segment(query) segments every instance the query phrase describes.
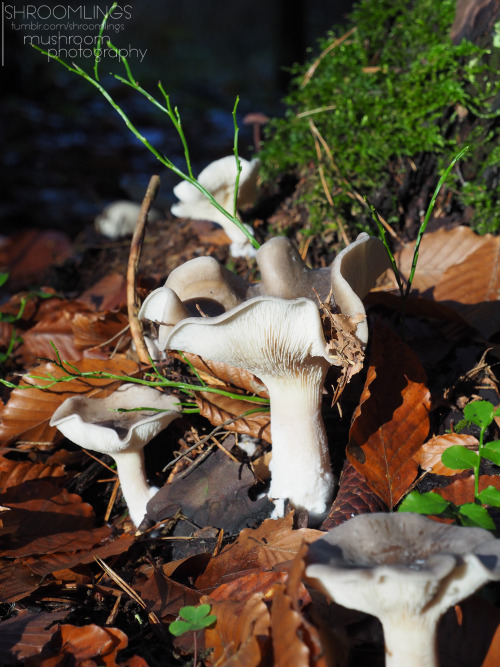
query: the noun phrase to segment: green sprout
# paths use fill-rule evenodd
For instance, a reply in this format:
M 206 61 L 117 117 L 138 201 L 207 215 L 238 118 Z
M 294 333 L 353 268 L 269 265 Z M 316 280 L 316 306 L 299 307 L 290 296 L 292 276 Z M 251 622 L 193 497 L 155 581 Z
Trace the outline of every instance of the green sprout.
M 169 630 L 173 635 L 177 637 L 189 632 L 196 632 L 204 629 L 216 622 L 217 618 L 215 615 L 209 615 L 211 608 L 210 604 L 203 604 L 197 607 L 193 606 L 184 606 L 179 611 L 179 619 L 169 624 Z
M 195 667 L 197 663 L 197 632 L 205 629 L 216 622 L 217 618 L 215 615 L 209 615 L 212 607 L 208 604 L 202 604 L 197 607 L 193 606 L 184 606 L 179 611 L 179 618 L 171 623 L 170 622 L 169 629 L 170 633 L 177 637 L 181 636 L 188 632 L 193 632 L 194 653 L 193 664 Z
M 419 227 L 415 245 L 410 273 L 405 287 L 394 256 L 387 240 L 386 231 L 374 207 L 370 205 L 371 214 L 374 220 L 377 225 L 380 237 L 383 242 L 391 263 L 402 299 L 401 316 L 401 324 L 404 329 L 405 312 L 406 302 L 410 293 L 418 261 L 420 246 L 439 193 L 446 179 L 456 163 L 465 155 L 469 148 L 466 145 L 452 160 L 440 178 L 430 201 L 424 218 Z
M 491 485 L 479 493 L 479 480 L 481 463 L 484 458 L 500 466 L 500 440 L 484 443 L 484 437 L 488 428 L 497 416 L 500 416 L 500 407 L 496 408 L 488 401 L 481 400 L 467 404 L 464 409 L 464 419 L 456 426 L 459 430 L 465 426 L 473 424 L 480 428 L 478 452 L 472 451 L 463 446 L 457 445 L 450 446 L 442 454 L 441 459 L 443 464 L 449 468 L 456 470 L 474 470 L 474 502 L 465 503 L 457 506 L 446 500 L 436 492 L 420 493 L 414 490 L 403 500 L 398 511 L 434 515 L 439 515 L 457 520 L 464 526 L 477 526 L 494 531 L 496 527 L 485 506 L 500 507 L 500 491 Z
M 14 323 L 20 320 L 23 316 L 27 304 L 31 298 L 37 297 L 43 299 L 53 298 L 54 294 L 45 292 L 41 290 L 34 290 L 20 297 L 20 304 L 16 314 L 9 314 L 0 312 L 0 323 Z M 6 347 L 5 352 L 0 352 L 0 365 L 4 364 L 9 358 L 13 351 L 15 346 L 22 341 L 21 337 L 17 335 L 17 330 L 13 328 L 10 339 Z M 6 284 L 9 278 L 9 272 L 2 272 L 0 275 L 0 287 Z

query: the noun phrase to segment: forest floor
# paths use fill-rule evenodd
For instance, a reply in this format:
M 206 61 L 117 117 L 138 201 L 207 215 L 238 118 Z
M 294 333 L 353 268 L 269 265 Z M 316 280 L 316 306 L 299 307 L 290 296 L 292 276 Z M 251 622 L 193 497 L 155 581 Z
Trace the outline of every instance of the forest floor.
M 457 506 L 474 498 L 472 472 L 445 469 L 439 455 L 453 441 L 477 447 L 477 428 L 453 434 L 467 404 L 480 398 L 499 406 L 500 310 L 500 238 L 476 235 L 466 226 L 443 224 L 438 213 L 421 246 L 418 268 L 402 325 L 401 299 L 389 272 L 366 300 L 371 336 L 363 371 L 356 375 L 332 408 L 336 376 L 327 377 L 323 404 L 325 424 L 340 485 L 328 517 L 320 529 L 308 528 L 305 517 L 292 512 L 281 519 L 271 519 L 272 504 L 259 493 L 266 483 L 270 437 L 260 439 L 251 460 L 236 446 L 241 434 L 262 435 L 270 419 L 264 414 L 233 422 L 231 432 L 220 425 L 240 413 L 206 395 L 196 399 L 200 414 L 184 414 L 147 446 L 147 464 L 151 481 L 169 491 L 148 509 L 149 519 L 137 532 L 126 512 L 111 459 L 81 450 L 48 425 L 51 415 L 65 398 L 75 394 L 106 395 L 117 386 L 117 381 L 78 377 L 42 391 L 26 373 L 63 375 L 53 347 L 80 372 L 94 370 L 142 378 L 148 369 L 135 356 L 128 324 L 126 291 L 130 240 L 108 241 L 89 228 L 72 241 L 61 231 L 26 230 L 2 239 L 0 265 L 10 275 L 1 292 L 0 343 L 4 351 L 14 337 L 13 351 L 3 362 L 2 377 L 27 389 L 3 387 L 0 414 L 0 612 L 0 664 L 45 667 L 70 664 L 140 667 L 193 664 L 194 632 L 175 638 L 167 630 L 183 606 L 207 602 L 218 620 L 213 627 L 197 633 L 197 661 L 207 665 L 283 665 L 292 651 L 296 665 L 383 665 L 384 653 L 381 626 L 375 618 L 331 604 L 302 581 L 305 548 L 325 531 L 359 513 L 393 510 L 411 489 L 434 490 Z M 247 279 L 258 280 L 254 260 L 229 259 L 226 235 L 212 223 L 167 219 L 147 226 L 136 287 L 140 300 L 164 282 L 173 268 L 194 257 L 210 254 Z M 440 624 L 439 647 L 442 666 L 493 667 L 500 658 L 500 610 L 498 585 L 491 585 L 448 612 Z M 274 229 L 288 229 L 310 267 L 328 266 L 337 250 L 327 238 L 311 238 L 307 244 L 293 231 L 301 227 L 303 212 L 293 198 L 285 198 L 270 217 L 257 221 L 257 235 L 263 237 L 271 219 Z M 168 379 L 197 383 L 189 367 L 172 355 L 160 367 Z M 408 278 L 415 242 L 405 242 L 395 254 L 402 277 Z M 482 467 L 479 486 L 500 488 L 499 468 L 491 463 Z M 204 373 L 204 382 L 246 393 L 246 385 Z M 488 430 L 488 440 L 499 439 L 500 419 Z M 363 430 L 372 434 L 364 443 L 354 436 Z M 172 459 L 184 453 L 174 467 L 162 472 Z

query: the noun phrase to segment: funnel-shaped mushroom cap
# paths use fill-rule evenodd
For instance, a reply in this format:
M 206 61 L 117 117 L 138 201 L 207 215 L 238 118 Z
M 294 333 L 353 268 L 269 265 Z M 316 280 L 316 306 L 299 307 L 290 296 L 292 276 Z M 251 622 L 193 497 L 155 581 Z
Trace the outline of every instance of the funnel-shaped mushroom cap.
M 317 357 L 333 363 L 327 353 L 318 308 L 311 300 L 304 298 L 289 300 L 264 296 L 250 299 L 218 317 L 202 318 L 188 318 L 178 323 L 167 340 L 167 347 L 197 354 L 210 360 L 222 362 L 249 370 L 266 382 L 264 377 L 286 376 L 296 372 L 303 367 L 306 359 Z
M 124 384 L 106 398 L 90 398 L 86 396 L 74 396 L 67 399 L 57 408 L 50 421 L 50 426 L 55 426 L 70 440 L 83 448 L 113 456 L 123 451 L 140 449 L 181 414 L 179 399 L 160 392 L 153 388 L 134 384 Z M 164 410 L 164 412 L 143 411 L 133 412 L 114 412 L 118 409 L 135 409 L 141 407 Z
M 436 664 L 435 632 L 439 618 L 447 609 L 473 593 L 487 581 L 500 579 L 500 542 L 487 531 L 479 528 L 459 527 L 435 522 L 420 515 L 409 513 L 386 514 L 376 513 L 358 516 L 333 529 L 325 536 L 311 545 L 306 556 L 306 576 L 338 604 L 376 616 L 382 621 L 388 658 L 386 664 L 406 666 Z
M 81 396 L 76 396 L 66 399 L 55 412 L 50 422 L 50 426 L 56 426 L 66 438 L 86 449 L 110 455 L 115 461 L 123 495 L 129 509 L 130 517 L 136 526 L 139 526 L 145 514 L 147 502 L 156 493 L 157 489 L 148 485 L 144 465 L 144 448 L 147 443 L 181 414 L 180 404 L 177 398 L 162 393 L 151 387 L 125 383 L 107 398 L 92 398 Z M 146 410 L 127 412 L 114 412 L 118 409 L 136 409 L 145 407 Z
M 263 295 L 275 296 L 286 299 L 301 297 L 310 298 L 316 302 L 318 296 L 323 301 L 327 299 L 331 289 L 331 272 L 329 268 L 321 269 L 309 269 L 302 259 L 298 250 L 288 238 L 282 236 L 272 238 L 262 245 L 256 254 L 256 260 L 261 273 L 261 282 L 250 287 L 248 291 L 248 297 Z
M 390 260 L 382 242 L 378 239 L 365 233 L 360 233 L 356 240 L 337 255 L 332 264 L 331 273 L 331 284 L 334 301 L 342 314 L 352 317 L 359 314 L 364 315 L 365 309 L 362 300 L 373 287 L 378 277 L 391 266 Z M 366 345 L 368 338 L 368 327 L 365 320 L 357 326 L 357 336 Z
M 271 408 L 271 434 L 273 451 L 270 469 L 272 477 L 269 495 L 274 499 L 289 499 L 294 506 L 308 511 L 312 520 L 320 519 L 328 509 L 334 487 L 334 479 L 331 471 L 327 439 L 321 415 L 322 389 L 327 370 L 333 359 L 328 356 L 318 308 L 311 300 L 304 298 L 289 300 L 272 297 L 256 297 L 243 303 L 220 316 L 211 318 L 189 318 L 176 325 L 167 341 L 167 347 L 194 353 L 206 358 L 249 370 L 263 381 L 269 392 Z
M 166 281 L 165 286 L 173 290 L 185 305 L 192 301 L 195 302 L 201 299 L 219 304 L 224 311 L 228 310 L 239 304 L 244 300 L 246 291 L 249 285 L 247 281 L 227 269 L 214 258 L 207 256 L 192 259 L 173 270 Z
M 186 218 L 210 220 L 220 224 L 233 243 L 250 245 L 246 236 L 226 216 L 213 206 L 205 196 L 193 184 L 183 181 L 174 187 L 174 193 L 180 201 L 171 208 L 172 215 Z M 235 156 L 227 156 L 211 163 L 200 173 L 197 180 L 204 188 L 210 192 L 218 203 L 229 212 L 233 212 L 237 169 Z M 256 185 L 260 163 L 257 158 L 250 161 L 240 158 L 241 169 L 237 200 L 237 208 L 254 202 L 257 190 Z

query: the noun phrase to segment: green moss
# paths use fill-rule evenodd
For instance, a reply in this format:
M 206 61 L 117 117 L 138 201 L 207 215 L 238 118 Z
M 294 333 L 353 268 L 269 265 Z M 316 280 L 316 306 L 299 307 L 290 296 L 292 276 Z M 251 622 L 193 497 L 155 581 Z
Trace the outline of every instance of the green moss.
M 436 173 L 465 144 L 471 146 L 461 174 L 457 171 L 453 206 L 457 208 L 473 207 L 473 224 L 480 231 L 500 231 L 498 174 L 498 154 L 493 150 L 498 142 L 498 123 L 491 111 L 492 103 L 499 89 L 494 65 L 498 55 L 465 41 L 454 47 L 448 36 L 455 12 L 456 0 L 413 0 L 362 0 L 350 17 L 352 25 L 339 31 L 331 31 L 319 43 L 319 54 L 304 65 L 295 67 L 291 90 L 285 101 L 287 108 L 285 116 L 270 123 L 262 154 L 264 174 L 271 178 L 287 170 L 298 170 L 304 180 L 303 197 L 310 209 L 309 229 L 304 233 L 318 233 L 339 215 L 353 232 L 371 227 L 370 215 L 353 195 L 371 198 L 393 225 L 403 227 L 405 209 L 417 165 L 431 163 Z M 333 202 L 333 210 L 325 193 L 326 186 Z M 376 200 L 382 189 L 383 201 Z M 352 27 L 352 33 L 339 40 Z

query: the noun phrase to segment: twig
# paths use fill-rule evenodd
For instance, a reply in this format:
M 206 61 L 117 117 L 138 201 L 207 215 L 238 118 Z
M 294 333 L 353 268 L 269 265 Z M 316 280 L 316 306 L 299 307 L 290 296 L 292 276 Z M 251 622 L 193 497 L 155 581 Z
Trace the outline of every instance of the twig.
M 139 215 L 132 239 L 128 263 L 127 276 L 127 305 L 130 328 L 131 335 L 136 348 L 140 363 L 150 364 L 150 357 L 145 342 L 141 323 L 138 318 L 138 314 L 140 306 L 136 288 L 137 282 L 138 267 L 146 228 L 148 213 L 156 196 L 160 183 L 159 175 L 152 175 L 142 203 Z

